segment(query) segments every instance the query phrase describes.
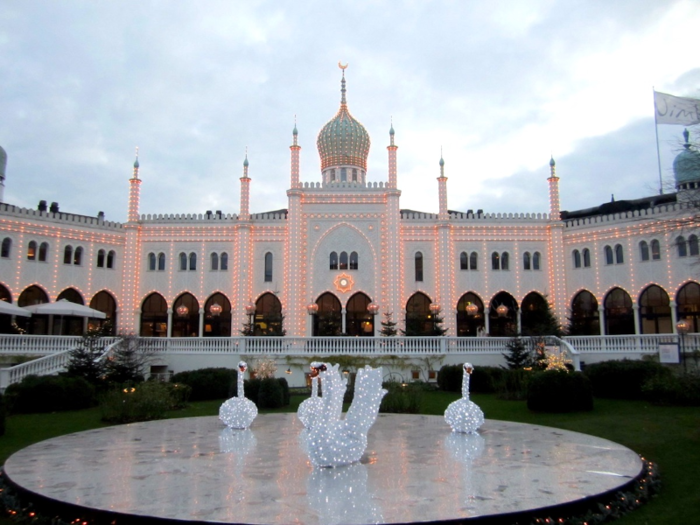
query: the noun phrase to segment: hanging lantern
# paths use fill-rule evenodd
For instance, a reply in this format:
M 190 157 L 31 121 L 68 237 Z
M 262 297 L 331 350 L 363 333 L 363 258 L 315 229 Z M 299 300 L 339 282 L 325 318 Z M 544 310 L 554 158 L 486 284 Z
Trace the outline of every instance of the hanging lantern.
M 251 316 L 255 314 L 256 310 L 256 306 L 250 301 L 248 305 L 245 307 L 245 311 L 247 315 Z
M 307 311 L 309 315 L 315 315 L 318 311 L 319 307 L 318 304 L 314 303 L 309 303 L 311 304 L 307 305 Z
M 367 310 L 371 315 L 375 315 L 377 314 L 380 307 L 379 306 L 379 305 L 373 302 L 367 306 Z
M 181 317 L 185 317 L 189 314 L 189 310 L 187 306 L 183 305 L 180 305 L 176 310 L 177 315 Z
M 503 317 L 507 316 L 509 310 L 507 306 L 500 304 L 496 309 L 497 314 L 499 317 Z
M 678 322 L 676 326 L 678 333 L 685 334 L 689 332 L 691 327 L 690 324 L 687 319 L 682 319 L 682 320 Z
M 217 317 L 221 314 L 223 310 L 222 306 L 215 302 L 210 305 L 209 310 L 210 314 L 213 316 Z
M 479 310 L 479 308 L 476 304 L 470 303 L 468 304 L 467 304 L 465 309 L 467 314 L 470 316 L 473 316 L 477 314 Z
M 440 311 L 441 309 L 440 305 L 436 303 L 432 303 L 429 307 L 430 310 L 433 315 L 437 315 Z

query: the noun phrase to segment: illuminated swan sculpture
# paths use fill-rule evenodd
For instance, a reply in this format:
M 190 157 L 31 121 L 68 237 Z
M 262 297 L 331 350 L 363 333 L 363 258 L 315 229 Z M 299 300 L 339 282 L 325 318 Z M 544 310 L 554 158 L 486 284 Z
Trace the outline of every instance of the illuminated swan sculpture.
M 306 428 L 310 428 L 311 424 L 315 420 L 322 405 L 322 400 L 318 393 L 318 387 L 319 373 L 326 370 L 326 366 L 324 364 L 316 362 L 312 362 L 310 366 L 311 370 L 310 376 L 312 389 L 311 392 L 311 396 L 300 404 L 297 412 L 297 416 L 304 426 Z
M 219 412 L 219 419 L 230 428 L 235 429 L 245 429 L 249 427 L 257 415 L 258 411 L 256 405 L 244 396 L 244 374 L 247 369 L 247 365 L 243 360 L 238 363 L 239 371 L 237 375 L 237 397 L 233 397 L 224 402 L 221 406 Z
M 367 434 L 376 419 L 381 401 L 387 391 L 382 388 L 382 368 L 374 369 L 368 366 L 359 370 L 356 377 L 354 398 L 345 418 L 341 419 L 343 399 L 348 381 L 342 377 L 337 364 L 332 367 L 326 364 L 326 370 L 320 372 L 323 386 L 322 404 L 309 430 L 307 451 L 311 461 L 316 467 L 334 467 L 353 463 L 359 461 L 367 446 Z
M 484 424 L 484 415 L 481 409 L 469 399 L 469 388 L 470 376 L 474 368 L 469 362 L 463 364 L 462 398 L 451 403 L 447 408 L 444 414 L 445 420 L 451 427 L 454 432 L 471 433 L 476 433 L 477 429 Z

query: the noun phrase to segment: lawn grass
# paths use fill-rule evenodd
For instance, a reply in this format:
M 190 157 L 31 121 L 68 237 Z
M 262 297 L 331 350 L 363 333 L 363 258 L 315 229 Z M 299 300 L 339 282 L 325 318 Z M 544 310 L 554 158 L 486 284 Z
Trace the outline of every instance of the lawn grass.
M 660 525 L 698 522 L 700 514 L 700 492 L 697 488 L 697 482 L 700 478 L 700 409 L 689 407 L 659 407 L 645 402 L 596 399 L 594 410 L 590 412 L 566 414 L 547 414 L 530 412 L 522 401 L 502 401 L 491 395 L 472 394 L 471 399 L 481 406 L 487 418 L 550 426 L 589 434 L 609 439 L 632 449 L 658 465 L 662 481 L 661 493 L 651 502 L 616 522 L 616 525 Z M 4 462 L 12 453 L 32 443 L 68 433 L 106 426 L 100 419 L 100 410 L 96 409 L 47 414 L 14 415 L 7 418 L 6 434 L 0 438 L 0 461 Z M 422 414 L 442 415 L 450 402 L 460 397 L 458 393 L 430 392 L 425 395 Z M 193 417 L 217 415 L 221 400 L 192 403 L 186 409 L 169 413 L 169 417 Z M 260 412 L 294 412 L 305 396 L 292 396 L 291 406 L 281 409 Z M 5 519 L 0 519 L 2 525 L 12 523 Z

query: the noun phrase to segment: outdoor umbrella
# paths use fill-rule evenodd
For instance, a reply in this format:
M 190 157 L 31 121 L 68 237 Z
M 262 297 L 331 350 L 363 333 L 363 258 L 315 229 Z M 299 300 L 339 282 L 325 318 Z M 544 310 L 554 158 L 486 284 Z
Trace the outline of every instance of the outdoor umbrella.
M 26 310 L 35 314 L 63 316 L 70 316 L 106 319 L 106 314 L 98 310 L 63 299 L 52 303 L 45 303 L 22 307 Z
M 0 314 L 3 314 L 19 316 L 30 317 L 31 313 L 24 309 L 13 304 L 7 302 L 3 300 L 0 300 Z

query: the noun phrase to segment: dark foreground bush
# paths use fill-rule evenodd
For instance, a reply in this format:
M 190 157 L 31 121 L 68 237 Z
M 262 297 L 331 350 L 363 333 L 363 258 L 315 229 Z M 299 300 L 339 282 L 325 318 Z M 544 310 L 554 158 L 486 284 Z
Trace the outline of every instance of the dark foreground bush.
M 291 398 L 290 388 L 286 379 L 282 377 L 277 379 L 282 389 L 283 397 L 283 406 L 287 406 L 290 404 Z
M 21 382 L 10 385 L 6 391 L 6 402 L 11 413 L 31 413 L 48 412 L 83 409 L 97 404 L 95 387 L 83 378 L 79 377 L 57 376 L 40 376 L 32 375 L 24 378 Z
M 6 409 L 4 397 L 1 393 L 0 396 L 0 436 L 5 435 L 6 413 Z
M 492 381 L 497 397 L 504 400 L 525 400 L 527 397 L 528 382 L 535 372 L 530 370 L 518 369 L 503 369 L 499 375 L 493 374 Z
M 116 388 L 105 393 L 101 400 L 100 405 L 102 420 L 112 423 L 127 423 L 160 419 L 164 417 L 167 411 L 182 407 L 186 403 L 190 390 L 189 386 L 182 384 L 153 381 L 148 381 L 132 387 Z
M 590 379 L 594 396 L 598 397 L 620 399 L 643 399 L 642 386 L 657 376 L 669 378 L 673 376 L 671 370 L 656 362 L 651 361 L 633 360 L 625 360 L 619 361 L 606 361 L 589 365 L 585 369 L 584 373 Z
M 462 365 L 443 365 L 438 372 L 437 382 L 440 390 L 451 392 L 461 392 L 463 372 Z
M 552 370 L 551 371 L 537 372 L 533 373 L 528 382 L 527 395 L 527 406 L 529 410 L 544 412 L 560 412 L 589 411 L 593 409 L 593 399 L 590 381 L 585 375 L 579 372 L 567 372 Z
M 384 397 L 380 405 L 379 412 L 386 413 L 406 413 L 415 414 L 420 413 L 420 411 L 425 390 L 421 383 L 415 384 L 410 383 L 388 382 L 382 385 L 388 392 Z
M 659 375 L 655 376 L 644 384 L 642 388 L 644 398 L 654 403 L 669 405 L 692 406 L 700 406 L 700 375 L 696 372 L 677 376 L 673 375 Z
M 496 388 L 501 382 L 508 370 L 498 367 L 482 366 L 474 368 L 470 378 L 470 392 L 475 393 L 492 393 L 496 392 Z
M 244 381 L 244 389 L 245 397 L 254 402 L 259 409 L 279 408 L 290 404 L 290 395 L 288 383 L 285 378 L 256 378 Z
M 229 398 L 236 394 L 237 376 L 237 370 L 225 368 L 206 368 L 202 369 L 182 372 L 173 375 L 171 381 L 175 383 L 186 384 L 192 388 L 191 400 L 194 401 L 225 399 Z

